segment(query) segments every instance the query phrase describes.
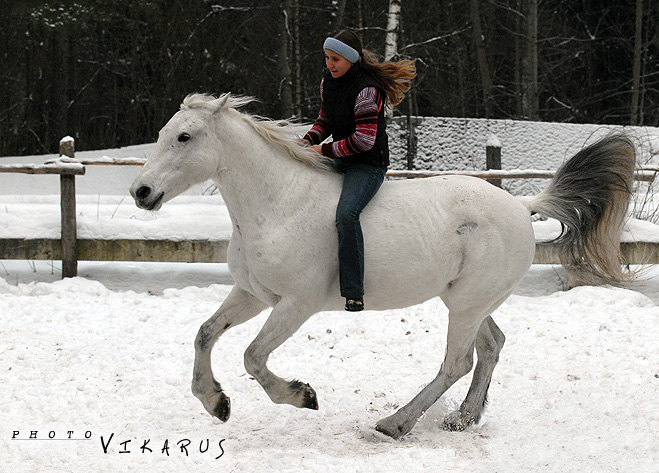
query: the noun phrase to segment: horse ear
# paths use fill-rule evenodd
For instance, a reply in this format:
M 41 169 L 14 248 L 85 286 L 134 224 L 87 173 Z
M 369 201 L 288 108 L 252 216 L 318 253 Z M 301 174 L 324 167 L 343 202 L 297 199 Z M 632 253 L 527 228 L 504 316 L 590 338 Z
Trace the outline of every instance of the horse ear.
M 214 114 L 216 114 L 220 113 L 222 109 L 224 109 L 230 97 L 231 93 L 230 92 L 223 94 L 216 102 L 216 104 Z

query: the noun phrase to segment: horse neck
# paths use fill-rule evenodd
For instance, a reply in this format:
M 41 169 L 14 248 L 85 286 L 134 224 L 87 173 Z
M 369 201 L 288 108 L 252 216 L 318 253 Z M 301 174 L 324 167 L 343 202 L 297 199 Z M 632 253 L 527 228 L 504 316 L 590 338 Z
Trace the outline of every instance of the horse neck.
M 282 216 L 282 207 L 300 206 L 306 199 L 314 199 L 308 193 L 313 191 L 312 183 L 317 180 L 310 175 L 315 174 L 323 174 L 287 156 L 281 147 L 268 142 L 254 131 L 249 124 L 238 119 L 231 122 L 231 144 L 225 142 L 223 157 L 224 164 L 216 179 L 221 194 L 232 217 L 239 220 L 254 220 L 258 215 L 261 219 L 266 213 Z

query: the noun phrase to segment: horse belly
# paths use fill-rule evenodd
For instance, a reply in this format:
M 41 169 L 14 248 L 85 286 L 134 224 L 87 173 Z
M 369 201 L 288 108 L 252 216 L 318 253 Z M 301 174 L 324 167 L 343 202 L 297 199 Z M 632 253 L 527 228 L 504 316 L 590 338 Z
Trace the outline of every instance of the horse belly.
M 378 309 L 400 308 L 421 303 L 429 299 L 442 295 L 451 280 L 458 274 L 462 258 L 462 244 L 450 229 L 456 226 L 454 219 L 427 207 L 422 211 L 409 211 L 395 217 L 391 214 L 388 223 L 382 223 L 380 228 L 374 228 L 379 224 L 371 222 L 367 214 L 364 219 L 363 228 L 365 247 L 365 292 L 369 308 Z

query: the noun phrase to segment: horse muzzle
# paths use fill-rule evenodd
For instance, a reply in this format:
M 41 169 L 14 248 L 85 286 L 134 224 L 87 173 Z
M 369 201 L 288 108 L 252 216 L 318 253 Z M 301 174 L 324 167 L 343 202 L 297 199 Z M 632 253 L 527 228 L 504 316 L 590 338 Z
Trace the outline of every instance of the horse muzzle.
M 155 193 L 151 187 L 144 185 L 139 186 L 133 186 L 130 191 L 135 201 L 136 205 L 140 208 L 151 211 L 160 209 L 162 205 L 165 192 Z

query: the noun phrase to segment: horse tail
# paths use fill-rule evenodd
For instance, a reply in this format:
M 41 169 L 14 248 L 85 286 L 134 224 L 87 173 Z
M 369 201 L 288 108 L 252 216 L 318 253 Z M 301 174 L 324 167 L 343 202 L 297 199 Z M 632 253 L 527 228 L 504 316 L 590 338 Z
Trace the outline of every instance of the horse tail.
M 632 278 L 633 274 L 628 270 L 622 270 L 623 263 L 620 251 L 620 236 L 630 200 L 636 163 L 635 147 L 629 138 L 621 133 L 612 134 L 581 150 L 558 169 L 554 178 L 545 190 L 533 198 L 524 200 L 528 210 L 559 220 L 563 231 L 553 243 L 557 245 L 560 261 L 571 276 L 584 283 L 595 284 L 603 283 L 617 285 Z

